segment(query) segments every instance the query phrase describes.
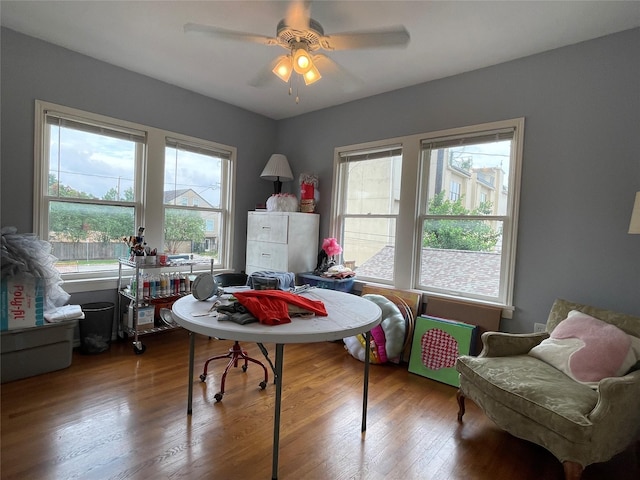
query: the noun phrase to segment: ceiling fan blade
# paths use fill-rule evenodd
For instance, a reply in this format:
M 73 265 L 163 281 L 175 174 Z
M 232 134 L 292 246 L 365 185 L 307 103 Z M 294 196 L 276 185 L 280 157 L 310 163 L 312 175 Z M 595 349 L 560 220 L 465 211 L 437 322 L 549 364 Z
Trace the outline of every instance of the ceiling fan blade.
M 303 31 L 309 29 L 310 19 L 310 1 L 295 0 L 291 2 L 288 8 L 284 19 L 287 26 L 294 30 Z
M 361 79 L 351 73 L 346 69 L 330 58 L 322 54 L 316 54 L 312 59 L 314 63 L 324 78 L 331 78 L 341 85 L 344 91 L 349 91 L 354 90 L 359 87 L 364 83 Z
M 213 26 L 191 23 L 184 24 L 184 33 L 194 33 L 203 34 L 208 36 L 217 38 L 251 42 L 268 45 L 277 45 L 279 41 L 275 38 L 243 32 L 230 30 Z
M 404 26 L 398 26 L 385 29 L 356 32 L 350 32 L 328 35 L 320 38 L 320 44 L 324 50 L 329 50 L 365 49 L 370 48 L 399 47 L 405 46 L 409 43 L 410 35 Z

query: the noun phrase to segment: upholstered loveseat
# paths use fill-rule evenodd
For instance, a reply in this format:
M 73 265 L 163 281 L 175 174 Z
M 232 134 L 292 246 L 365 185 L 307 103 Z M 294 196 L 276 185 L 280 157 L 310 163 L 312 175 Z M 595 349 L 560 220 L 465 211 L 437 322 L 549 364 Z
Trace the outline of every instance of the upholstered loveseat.
M 471 399 L 500 427 L 513 435 L 543 446 L 563 463 L 565 478 L 573 480 L 581 478 L 583 469 L 589 464 L 606 461 L 640 439 L 640 371 L 637 363 L 628 368 L 634 351 L 629 352 L 623 371 L 596 382 L 589 382 L 590 378 L 576 377 L 576 366 L 564 362 L 565 372 L 543 355 L 535 355 L 555 342 L 560 344 L 566 341 L 572 346 L 575 364 L 577 350 L 587 345 L 569 335 L 553 334 L 554 330 L 568 318 L 586 320 L 577 324 L 579 331 L 586 330 L 587 322 L 598 323 L 593 317 L 605 323 L 600 348 L 612 337 L 620 338 L 633 348 L 637 359 L 640 336 L 640 318 L 558 299 L 554 302 L 546 326 L 547 332 L 535 334 L 509 334 L 498 332 L 485 332 L 482 337 L 483 349 L 479 357 L 463 356 L 457 360 L 456 366 L 460 379 L 458 419 L 461 423 L 465 411 L 464 398 Z M 620 348 L 616 347 L 609 355 L 597 355 L 595 366 L 608 363 L 610 355 L 621 359 Z M 564 331 L 570 323 L 564 323 Z

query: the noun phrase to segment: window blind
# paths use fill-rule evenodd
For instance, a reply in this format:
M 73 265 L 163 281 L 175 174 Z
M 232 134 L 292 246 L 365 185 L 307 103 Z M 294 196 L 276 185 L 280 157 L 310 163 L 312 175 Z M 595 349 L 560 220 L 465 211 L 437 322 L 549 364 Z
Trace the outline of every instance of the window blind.
M 377 149 L 359 151 L 343 152 L 339 153 L 341 161 L 346 162 L 350 162 L 386 158 L 393 157 L 402 155 L 402 150 L 401 145 L 393 145 Z
M 231 152 L 220 149 L 215 149 L 204 147 L 195 143 L 190 143 L 185 141 L 167 137 L 166 140 L 166 146 L 172 148 L 192 153 L 215 157 L 227 160 L 231 159 Z
M 477 135 L 467 134 L 440 138 L 436 139 L 422 140 L 421 145 L 422 149 L 430 149 L 434 150 L 439 149 L 486 143 L 490 143 L 507 140 L 512 140 L 514 136 L 514 129 L 506 129 L 488 133 L 490 134 L 484 133 Z
M 141 143 L 146 143 L 146 132 L 133 129 L 128 129 L 121 127 L 117 127 L 110 125 L 87 120 L 82 118 L 76 118 L 72 116 L 51 111 L 45 111 L 45 115 L 46 123 L 49 125 L 72 129 L 88 133 L 124 140 Z

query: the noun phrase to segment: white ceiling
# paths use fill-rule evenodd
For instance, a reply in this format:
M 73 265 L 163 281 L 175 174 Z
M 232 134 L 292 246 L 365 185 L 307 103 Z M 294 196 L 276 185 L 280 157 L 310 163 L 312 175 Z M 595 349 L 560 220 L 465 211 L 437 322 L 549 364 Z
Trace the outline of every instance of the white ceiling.
M 208 38 L 204 36 L 183 33 L 183 24 L 193 22 L 275 37 L 277 24 L 284 16 L 289 2 L 277 1 L 23 1 L 1 0 L 0 17 L 3 26 L 107 62 L 276 119 L 286 118 L 365 97 L 480 68 L 640 26 L 640 1 L 312 1 L 311 16 L 323 26 L 326 35 L 404 25 L 412 38 L 407 48 L 401 48 L 323 52 L 362 81 L 357 89 L 348 92 L 329 74 L 315 84 L 299 88 L 300 104 L 288 95 L 288 86 L 276 78 L 266 87 L 249 86 L 258 73 L 276 57 L 286 52 L 280 47 Z

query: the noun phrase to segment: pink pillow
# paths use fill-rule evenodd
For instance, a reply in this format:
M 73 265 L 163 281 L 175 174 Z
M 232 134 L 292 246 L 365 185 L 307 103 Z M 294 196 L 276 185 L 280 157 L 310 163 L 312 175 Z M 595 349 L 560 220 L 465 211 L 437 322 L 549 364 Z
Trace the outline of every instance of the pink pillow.
M 633 354 L 631 337 L 614 325 L 610 324 L 578 311 L 571 311 L 568 315 L 552 332 L 549 339 L 545 340 L 531 350 L 529 354 L 552 365 L 579 382 L 594 384 L 604 378 L 624 375 L 628 371 Z
M 570 356 L 569 364 L 573 377 L 582 382 L 598 381 L 606 377 L 617 376 L 631 345 L 631 340 L 627 334 L 615 326 L 601 321 L 584 313 L 577 312 L 571 315 L 557 326 L 551 334 L 551 338 L 563 339 L 572 338 L 578 338 L 584 342 L 584 346 Z

